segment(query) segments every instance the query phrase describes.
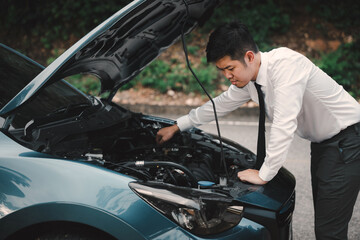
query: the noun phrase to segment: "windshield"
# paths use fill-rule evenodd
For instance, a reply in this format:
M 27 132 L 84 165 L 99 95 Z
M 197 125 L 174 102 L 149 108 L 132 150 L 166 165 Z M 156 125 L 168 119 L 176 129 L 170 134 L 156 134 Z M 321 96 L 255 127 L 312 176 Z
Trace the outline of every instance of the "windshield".
M 90 104 L 89 99 L 83 94 L 74 88 L 69 84 L 63 80 L 61 80 L 41 90 L 32 100 L 27 102 L 19 108 L 15 110 L 15 117 L 11 126 L 14 128 L 22 128 L 32 119 L 44 116 L 58 109 L 71 105 L 85 103 Z M 0 109 L 2 108 L 15 96 L 35 77 L 43 70 L 43 67 L 30 59 L 1 44 L 0 45 Z M 4 120 L 0 119 L 0 123 Z

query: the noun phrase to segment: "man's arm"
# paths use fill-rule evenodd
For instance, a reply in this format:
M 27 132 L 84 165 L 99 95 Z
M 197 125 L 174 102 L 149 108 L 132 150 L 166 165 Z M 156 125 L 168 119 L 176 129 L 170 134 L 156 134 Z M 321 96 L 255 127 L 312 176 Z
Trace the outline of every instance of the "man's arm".
M 301 110 L 306 86 L 312 69 L 314 65 L 307 59 L 298 53 L 288 51 L 286 56 L 282 57 L 271 63 L 272 70 L 270 76 L 274 91 L 273 107 L 274 105 L 273 121 L 271 126 L 269 139 L 266 150 L 266 156 L 263 164 L 258 173 L 258 177 L 264 181 L 270 181 L 277 173 L 282 166 L 286 159 L 287 154 L 297 128 L 297 117 Z
M 267 183 L 267 181 L 265 181 L 259 177 L 259 171 L 255 169 L 249 169 L 242 171 L 238 172 L 238 177 L 241 181 L 246 182 L 253 183 L 251 184 L 263 185 Z
M 201 106 L 195 109 L 191 110 L 189 114 L 181 117 L 177 119 L 177 124 L 169 127 L 164 128 L 159 130 L 156 137 L 156 143 L 161 144 L 172 138 L 174 134 L 178 131 L 184 131 L 192 127 L 196 127 L 205 124 L 214 120 L 214 114 L 212 105 L 210 101 Z M 242 89 L 231 85 L 228 90 L 223 93 L 214 99 L 215 107 L 216 105 L 217 114 L 219 117 L 223 116 L 239 107 L 245 103 L 250 100 L 250 96 L 246 88 Z
M 216 108 L 217 116 L 219 117 L 223 116 L 236 109 L 250 100 L 250 95 L 248 91 L 248 85 L 243 88 L 239 88 L 233 85 L 231 85 L 228 90 L 224 92 L 213 100 L 215 104 Z M 188 115 L 183 116 L 177 119 L 177 124 L 181 132 L 192 127 L 197 127 L 204 124 L 208 123 L 214 120 L 214 113 L 212 103 L 209 101 L 202 106 L 197 108 L 190 111 Z

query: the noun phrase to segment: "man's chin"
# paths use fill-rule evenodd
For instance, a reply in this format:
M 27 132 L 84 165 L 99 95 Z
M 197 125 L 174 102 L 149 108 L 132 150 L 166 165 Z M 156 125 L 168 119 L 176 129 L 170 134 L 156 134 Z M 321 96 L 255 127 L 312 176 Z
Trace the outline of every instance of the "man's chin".
M 232 85 L 236 86 L 238 88 L 242 88 L 246 86 L 248 84 L 246 83 L 247 84 L 236 83 Z

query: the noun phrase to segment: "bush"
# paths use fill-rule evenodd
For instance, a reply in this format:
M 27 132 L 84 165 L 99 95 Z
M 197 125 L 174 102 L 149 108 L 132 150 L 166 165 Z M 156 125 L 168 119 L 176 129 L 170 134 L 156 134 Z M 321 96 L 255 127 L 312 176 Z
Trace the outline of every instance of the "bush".
M 0 22 L 4 36 L 20 34 L 25 34 L 28 38 L 32 38 L 36 36 L 40 36 L 40 40 L 44 45 L 44 47 L 50 49 L 54 41 L 60 39 L 67 40 L 71 34 L 75 34 L 77 38 L 84 35 L 118 10 L 124 6 L 130 1 L 120 0 L 109 0 L 105 2 L 100 2 L 95 0 L 77 1 L 63 0 L 65 1 L 27 0 L 19 0 L 15 1 L 9 0 L 4 0 L 3 6 L 0 10 Z
M 360 11 L 360 1 L 346 0 L 339 1 L 337 0 L 313 0 L 306 2 L 306 10 L 310 13 L 323 19 L 334 24 L 337 28 L 343 31 L 348 34 L 356 35 L 360 34 L 360 19 L 359 15 Z M 304 4 L 303 1 L 295 0 L 296 4 Z
M 97 77 L 90 75 L 86 75 L 78 74 L 66 78 L 67 81 L 79 90 L 87 94 L 93 95 L 95 96 L 100 95 L 100 91 L 101 85 L 100 81 Z
M 239 21 L 247 25 L 255 41 L 261 50 L 265 51 L 269 49 L 270 39 L 271 34 L 276 33 L 282 33 L 287 31 L 290 25 L 290 18 L 288 14 L 283 11 L 280 5 L 272 1 L 262 1 L 244 0 L 242 1 L 225 1 L 221 7 L 216 9 L 213 16 L 206 23 L 203 30 L 208 31 L 223 23 L 234 21 Z
M 356 98 L 360 98 L 360 44 L 360 40 L 356 40 L 358 41 L 347 44 L 344 44 L 335 51 L 327 54 L 323 54 L 320 60 L 316 61 L 317 65 L 336 81 L 344 87 L 352 96 Z
M 164 93 L 171 89 L 177 91 L 181 91 L 186 93 L 195 92 L 203 92 L 196 80 L 193 76 L 188 68 L 182 63 L 180 63 L 175 60 L 173 60 L 171 64 L 166 62 L 162 60 L 156 60 L 147 67 L 134 79 L 123 87 L 122 86 L 122 90 L 127 89 L 133 87 L 138 84 L 141 84 L 143 86 L 154 88 L 158 90 L 162 93 Z M 197 66 L 192 66 L 192 67 L 200 82 L 204 85 L 207 90 L 213 94 L 215 94 L 216 88 L 218 84 L 218 74 L 216 69 L 213 65 L 209 66 L 202 62 Z

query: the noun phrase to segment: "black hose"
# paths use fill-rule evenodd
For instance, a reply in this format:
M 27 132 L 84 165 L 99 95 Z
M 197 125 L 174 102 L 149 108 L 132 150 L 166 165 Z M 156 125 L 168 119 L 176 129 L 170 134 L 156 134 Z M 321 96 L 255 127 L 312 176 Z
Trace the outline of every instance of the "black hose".
M 142 180 L 146 181 L 151 179 L 151 175 L 150 177 L 149 175 L 134 168 L 128 167 L 121 164 L 114 163 L 112 162 L 107 161 L 105 162 L 107 165 L 111 165 L 118 168 L 122 168 L 121 169 L 133 172 L 137 174 L 137 177 L 141 178 Z M 120 172 L 122 171 L 116 170 L 114 171 Z
M 221 136 L 220 131 L 216 109 L 214 101 L 196 75 L 190 65 L 190 63 L 188 57 L 187 49 L 184 37 L 184 28 L 187 21 L 189 15 L 189 11 L 187 2 L 184 0 L 183 1 L 186 7 L 186 11 L 187 13 L 186 18 L 183 24 L 182 29 L 181 37 L 187 65 L 192 74 L 195 78 L 198 83 L 201 87 L 212 103 L 216 125 L 220 143 L 221 153 L 221 161 L 223 164 L 227 179 L 229 179 L 229 176 L 224 156 L 223 145 Z
M 134 162 L 128 162 L 123 165 L 123 166 L 132 168 L 135 167 L 155 167 L 159 166 L 166 167 L 172 167 L 178 169 L 179 169 L 185 173 L 190 179 L 191 185 L 193 187 L 197 187 L 197 181 L 196 179 L 190 170 L 183 166 L 179 164 L 173 162 L 155 161 L 138 161 Z

